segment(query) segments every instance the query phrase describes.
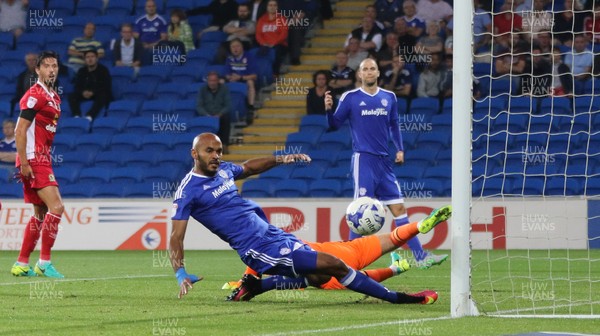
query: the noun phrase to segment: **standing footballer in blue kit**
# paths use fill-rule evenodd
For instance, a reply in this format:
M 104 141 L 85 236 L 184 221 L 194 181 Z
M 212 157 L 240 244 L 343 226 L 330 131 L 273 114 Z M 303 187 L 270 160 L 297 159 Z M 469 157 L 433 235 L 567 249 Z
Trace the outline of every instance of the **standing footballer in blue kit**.
M 377 83 L 380 72 L 375 60 L 368 58 L 361 62 L 357 73 L 362 82 L 361 87 L 345 92 L 341 97 L 334 113 L 332 109 L 333 103 L 333 97 L 327 92 L 325 96 L 325 108 L 327 112 L 327 119 L 331 129 L 336 129 L 349 119 L 353 143 L 352 172 L 354 183 L 354 199 L 364 196 L 368 196 L 379 200 L 391 210 L 396 227 L 409 223 L 404 203 L 402 191 L 393 171 L 392 164 L 388 158 L 388 144 L 390 137 L 396 147 L 395 164 L 404 164 L 404 151 L 398 116 L 396 95 L 392 92 L 378 87 Z M 447 259 L 448 255 L 436 255 L 424 251 L 418 238 L 415 237 L 407 241 L 419 268 L 426 268 L 440 264 Z M 354 232 L 350 232 L 349 240 L 360 236 Z
M 174 197 L 172 217 L 172 233 L 170 239 L 170 259 L 180 287 L 179 297 L 187 294 L 193 283 L 202 279 L 197 276 L 187 273 L 184 267 L 183 243 L 189 218 L 193 218 L 230 245 L 235 250 L 245 264 L 261 274 L 275 274 L 263 280 L 248 274 L 242 280 L 242 285 L 228 298 L 233 301 L 247 301 L 264 292 L 275 289 L 296 289 L 321 285 L 334 277 L 348 289 L 393 303 L 415 303 L 430 304 L 437 300 L 437 292 L 427 291 L 411 295 L 389 290 L 364 274 L 346 266 L 344 262 L 330 254 L 315 251 L 293 235 L 269 224 L 264 213 L 256 203 L 242 198 L 233 181 L 263 172 L 279 164 L 287 164 L 299 161 L 310 162 L 310 157 L 304 154 L 294 154 L 277 157 L 273 156 L 248 160 L 241 165 L 221 161 L 223 146 L 217 135 L 210 133 L 202 133 L 194 139 L 191 155 L 194 160 L 194 167 L 183 179 Z M 428 228 L 420 228 L 425 232 L 431 229 L 434 224 L 427 224 Z

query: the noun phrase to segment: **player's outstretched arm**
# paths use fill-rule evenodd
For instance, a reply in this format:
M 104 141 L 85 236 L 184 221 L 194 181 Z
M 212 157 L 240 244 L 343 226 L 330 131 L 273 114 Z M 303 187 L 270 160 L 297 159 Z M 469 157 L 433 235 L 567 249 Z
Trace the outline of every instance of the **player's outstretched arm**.
M 180 298 L 188 293 L 189 289 L 191 289 L 193 283 L 202 280 L 202 278 L 192 274 L 188 274 L 185 269 L 184 259 L 183 244 L 188 221 L 186 220 L 172 220 L 172 231 L 170 239 L 170 260 L 180 288 L 178 296 Z
M 280 164 L 288 164 L 296 162 L 304 162 L 308 163 L 312 160 L 308 155 L 304 154 L 290 154 L 286 155 L 278 155 L 266 157 L 250 159 L 242 163 L 243 171 L 236 179 L 241 179 L 264 172 Z

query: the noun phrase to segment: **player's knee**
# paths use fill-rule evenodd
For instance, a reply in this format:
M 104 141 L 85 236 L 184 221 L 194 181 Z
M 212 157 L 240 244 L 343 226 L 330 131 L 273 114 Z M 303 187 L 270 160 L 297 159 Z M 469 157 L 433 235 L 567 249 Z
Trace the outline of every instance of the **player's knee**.
M 329 275 L 338 278 L 345 276 L 348 272 L 348 268 L 344 262 L 338 258 L 334 256 L 328 254 L 324 254 L 324 260 L 326 265 L 326 269 Z
M 62 202 L 58 202 L 55 204 L 53 204 L 47 208 L 52 213 L 58 215 L 62 215 L 64 211 L 64 205 Z

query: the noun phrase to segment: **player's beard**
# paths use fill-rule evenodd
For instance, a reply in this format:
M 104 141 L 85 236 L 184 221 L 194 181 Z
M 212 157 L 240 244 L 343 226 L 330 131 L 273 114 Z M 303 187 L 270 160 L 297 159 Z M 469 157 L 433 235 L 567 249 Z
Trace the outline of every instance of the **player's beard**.
M 364 85 L 370 88 L 376 86 L 377 82 L 378 81 L 374 80 L 370 82 L 366 81 L 364 83 L 366 84 Z

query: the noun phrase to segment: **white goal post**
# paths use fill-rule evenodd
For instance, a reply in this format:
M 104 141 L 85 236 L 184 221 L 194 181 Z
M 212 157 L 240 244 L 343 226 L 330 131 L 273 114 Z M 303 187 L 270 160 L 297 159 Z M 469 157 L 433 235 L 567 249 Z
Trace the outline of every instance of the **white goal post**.
M 452 170 L 452 186 L 451 317 L 484 315 L 501 317 L 572 318 L 600 318 L 600 182 L 600 81 L 589 69 L 587 82 L 569 76 L 573 88 L 573 95 L 565 95 L 563 90 L 554 91 L 557 75 L 553 71 L 554 81 L 551 86 L 542 75 L 524 72 L 515 76 L 513 69 L 519 57 L 527 59 L 533 64 L 534 54 L 533 29 L 536 17 L 550 17 L 561 10 L 563 0 L 550 0 L 546 2 L 552 9 L 522 11 L 523 31 L 528 23 L 532 30 L 528 33 L 512 30 L 504 35 L 513 45 L 513 34 L 530 34 L 521 47 L 495 54 L 495 36 L 492 36 L 492 46 L 486 54 L 490 74 L 483 74 L 487 87 L 481 86 L 482 98 L 473 96 L 474 62 L 473 39 L 474 8 L 472 0 L 454 1 L 453 24 Z M 553 68 L 565 59 L 583 53 L 562 44 L 559 56 L 554 49 L 537 54 L 548 59 Z M 508 73 L 494 75 L 494 59 L 509 58 Z M 600 60 L 600 39 L 595 35 L 589 45 L 590 52 Z M 500 1 L 492 1 L 491 17 L 500 10 L 513 16 L 518 14 L 498 5 Z M 576 12 L 593 17 L 593 10 L 578 8 Z M 474 103 L 489 103 L 487 110 L 474 109 Z M 493 101 L 505 101 L 503 106 L 494 110 Z M 546 91 L 531 91 L 534 85 L 543 85 Z M 530 107 L 512 107 L 523 101 L 528 102 Z M 543 29 L 548 33 L 553 42 L 556 33 Z M 580 33 L 566 30 L 575 39 Z M 498 221 L 502 222 L 501 231 L 494 227 Z M 493 192 L 483 192 L 488 185 Z M 506 87 L 495 86 L 496 80 Z M 478 196 L 474 198 L 473 189 L 477 190 Z

